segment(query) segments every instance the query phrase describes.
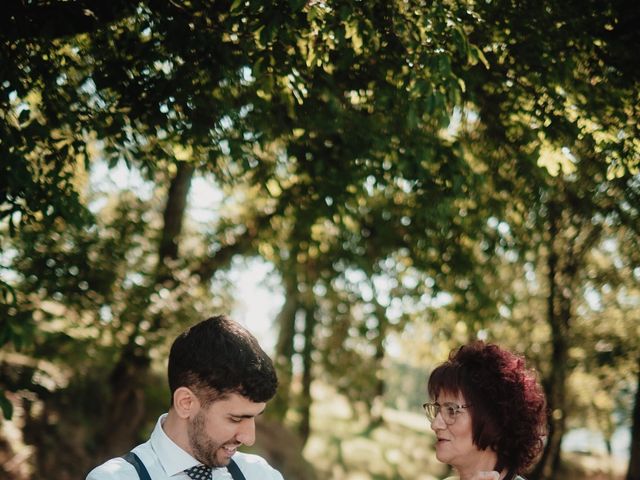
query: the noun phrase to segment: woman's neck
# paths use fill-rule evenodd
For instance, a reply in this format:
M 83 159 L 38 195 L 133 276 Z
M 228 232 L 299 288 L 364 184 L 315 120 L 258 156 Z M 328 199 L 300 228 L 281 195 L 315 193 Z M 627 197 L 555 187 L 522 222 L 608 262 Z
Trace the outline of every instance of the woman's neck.
M 505 469 L 498 474 L 493 470 L 480 470 L 475 472 L 471 472 L 464 474 L 462 474 L 458 477 L 451 477 L 451 479 L 466 480 L 510 480 L 506 478 L 508 471 Z
M 478 472 L 490 472 L 494 470 L 497 462 L 497 455 L 495 452 L 488 450 L 477 452 L 481 454 L 462 465 L 453 465 L 459 476 L 460 480 L 476 480 Z M 506 474 L 505 470 L 500 473 L 500 479 L 502 480 Z

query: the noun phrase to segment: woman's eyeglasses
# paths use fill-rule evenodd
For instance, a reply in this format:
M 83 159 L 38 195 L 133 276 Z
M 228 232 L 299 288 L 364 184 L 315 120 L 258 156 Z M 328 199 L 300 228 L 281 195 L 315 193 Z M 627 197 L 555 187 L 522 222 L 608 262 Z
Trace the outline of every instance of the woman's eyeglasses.
M 427 419 L 432 423 L 440 412 L 444 423 L 451 426 L 456 420 L 459 414 L 465 409 L 470 407 L 472 405 L 461 405 L 451 402 L 446 402 L 442 405 L 436 402 L 432 403 L 427 403 L 423 404 Z

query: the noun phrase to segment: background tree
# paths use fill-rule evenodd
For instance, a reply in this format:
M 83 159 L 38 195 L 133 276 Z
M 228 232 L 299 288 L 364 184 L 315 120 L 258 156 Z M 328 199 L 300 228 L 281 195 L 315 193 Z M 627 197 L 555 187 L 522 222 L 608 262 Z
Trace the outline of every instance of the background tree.
M 0 85 L 2 184 L 2 341 L 5 347 L 1 381 L 26 421 L 22 436 L 33 446 L 64 445 L 68 456 L 53 448 L 38 448 L 33 471 L 59 472 L 59 478 L 77 478 L 95 461 L 128 449 L 166 400 L 154 386 L 155 365 L 166 353 L 165 341 L 186 321 L 230 306 L 225 273 L 235 257 L 264 259 L 274 265 L 285 291 L 275 356 L 282 381 L 274 416 L 294 425 L 305 441 L 311 434 L 312 382 L 332 383 L 361 412 L 371 413 L 368 431 L 384 423 L 382 405 L 389 340 L 429 319 L 430 340 L 441 350 L 481 334 L 510 344 L 512 326 L 536 326 L 536 338 L 513 340 L 513 346 L 536 353 L 554 413 L 550 441 L 537 476 L 551 478 L 557 468 L 571 381 L 587 369 L 600 385 L 623 390 L 628 383 L 612 384 L 606 369 L 625 370 L 625 356 L 638 348 L 607 321 L 601 330 L 591 328 L 601 316 L 588 300 L 598 295 L 607 314 L 632 315 L 637 282 L 638 184 L 638 72 L 627 45 L 638 43 L 633 20 L 638 13 L 622 1 L 596 5 L 554 4 L 379 2 L 170 2 L 152 0 L 136 2 L 8 2 L 0 27 L 3 81 Z M 188 217 L 193 180 L 206 177 L 224 196 L 213 219 L 203 225 Z M 97 191 L 97 174 L 106 163 L 112 169 L 124 164 L 138 178 L 134 188 Z M 575 355 L 578 336 L 601 353 Z M 522 312 L 522 305 L 547 305 L 545 315 Z M 91 424 L 98 393 L 104 424 Z M 614 406 L 599 403 L 596 409 L 604 419 Z M 506 281 L 523 273 L 531 284 Z M 606 277 L 602 256 L 616 268 Z
M 499 2 L 490 6 L 478 5 L 473 11 L 487 23 L 478 22 L 469 34 L 470 40 L 483 46 L 483 52 L 491 68 L 475 70 L 473 76 L 465 77 L 472 104 L 469 108 L 477 117 L 470 135 L 474 147 L 488 140 L 488 148 L 478 151 L 479 158 L 494 159 L 487 167 L 495 173 L 497 193 L 503 188 L 525 194 L 522 203 L 515 201 L 513 211 L 525 231 L 512 230 L 516 241 L 534 246 L 546 259 L 548 298 L 548 319 L 551 329 L 553 367 L 547 370 L 546 388 L 552 414 L 547 448 L 534 478 L 552 478 L 559 465 L 560 443 L 565 429 L 567 376 L 571 368 L 569 353 L 581 272 L 585 265 L 585 258 L 601 237 L 603 227 L 629 228 L 631 238 L 638 238 L 637 194 L 638 157 L 637 153 L 637 72 L 623 61 L 627 54 L 619 40 L 638 40 L 627 22 L 627 14 L 638 16 L 621 3 L 612 3 L 595 18 L 593 12 L 574 8 L 573 4 L 515 5 Z M 548 162 L 549 152 L 558 152 L 550 167 L 551 179 L 538 166 Z M 554 35 L 548 35 L 542 25 L 554 25 Z M 531 237 L 531 230 L 538 225 L 540 237 Z M 505 219 L 511 230 L 518 225 Z M 510 168 L 504 158 L 513 158 Z M 503 28 L 493 29 L 496 22 Z M 526 178 L 530 185 L 521 183 Z

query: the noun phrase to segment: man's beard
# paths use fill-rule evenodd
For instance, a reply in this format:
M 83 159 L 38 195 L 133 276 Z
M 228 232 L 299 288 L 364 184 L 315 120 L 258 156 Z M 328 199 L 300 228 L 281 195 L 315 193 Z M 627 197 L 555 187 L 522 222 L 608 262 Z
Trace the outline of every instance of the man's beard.
M 204 413 L 201 409 L 188 425 L 188 438 L 194 457 L 203 464 L 210 467 L 223 467 L 227 465 L 229 461 L 220 462 L 216 457 L 217 452 L 219 451 L 223 444 L 216 443 L 208 438 L 205 427 L 205 418 Z

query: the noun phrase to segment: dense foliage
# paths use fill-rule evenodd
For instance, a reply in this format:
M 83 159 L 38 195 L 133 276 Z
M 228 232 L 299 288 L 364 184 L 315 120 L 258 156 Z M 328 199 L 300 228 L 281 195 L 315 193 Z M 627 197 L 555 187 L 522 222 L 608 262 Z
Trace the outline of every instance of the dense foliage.
M 639 250 L 640 160 L 638 63 L 634 61 L 638 13 L 627 1 L 569 2 L 276 1 L 13 1 L 7 2 L 0 24 L 0 216 L 1 226 L 0 385 L 4 415 L 20 418 L 23 443 L 37 447 L 29 461 L 35 479 L 43 472 L 59 472 L 58 478 L 77 478 L 94 462 L 128 449 L 167 399 L 155 378 L 169 338 L 185 324 L 233 305 L 228 272 L 235 258 L 259 258 L 273 266 L 284 293 L 275 355 L 283 385 L 271 413 L 294 423 L 303 440 L 310 435 L 311 382 L 329 382 L 375 425 L 384 420 L 381 400 L 394 381 L 386 382 L 390 344 L 399 344 L 403 354 L 393 359 L 426 370 L 455 344 L 480 335 L 526 353 L 541 371 L 553 413 L 548 448 L 533 478 L 552 478 L 560 463 L 560 442 L 565 431 L 585 418 L 609 438 L 617 425 L 628 425 L 638 371 Z M 222 198 L 204 222 L 193 215 L 194 182 L 206 182 Z M 629 478 L 636 478 L 640 453 L 634 436 Z M 585 384 L 598 393 L 588 402 L 575 393 Z M 29 476 L 29 468 L 2 474 Z M 109 184 L 109 168 L 120 176 Z M 119 184 L 126 170 L 130 184 Z

